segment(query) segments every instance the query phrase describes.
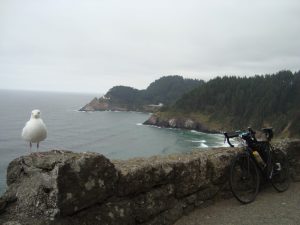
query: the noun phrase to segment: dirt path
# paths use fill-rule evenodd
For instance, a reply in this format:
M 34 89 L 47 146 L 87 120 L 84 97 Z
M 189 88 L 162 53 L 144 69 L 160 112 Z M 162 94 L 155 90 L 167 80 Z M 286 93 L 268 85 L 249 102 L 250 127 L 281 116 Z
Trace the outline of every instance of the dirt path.
M 277 193 L 272 187 L 268 187 L 259 193 L 254 203 L 246 205 L 242 205 L 234 198 L 222 201 L 203 209 L 197 209 L 188 215 L 183 217 L 174 224 L 177 225 L 300 225 L 300 182 L 296 183 L 292 183 L 289 189 L 283 193 Z

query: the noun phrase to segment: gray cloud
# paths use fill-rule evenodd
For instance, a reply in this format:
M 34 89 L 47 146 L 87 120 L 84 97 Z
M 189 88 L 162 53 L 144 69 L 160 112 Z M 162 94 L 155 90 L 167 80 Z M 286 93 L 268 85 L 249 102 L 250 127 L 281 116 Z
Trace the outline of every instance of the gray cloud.
M 0 88 L 90 92 L 104 92 L 114 85 L 120 84 L 144 88 L 152 81 L 164 75 L 177 74 L 192 78 L 209 79 L 215 76 L 228 74 L 247 75 L 270 73 L 283 69 L 300 70 L 300 2 L 296 0 L 257 0 L 201 1 L 191 0 L 181 1 L 171 0 L 157 1 L 130 0 L 126 1 L 106 0 L 67 0 L 63 1 L 43 0 L 0 0 Z

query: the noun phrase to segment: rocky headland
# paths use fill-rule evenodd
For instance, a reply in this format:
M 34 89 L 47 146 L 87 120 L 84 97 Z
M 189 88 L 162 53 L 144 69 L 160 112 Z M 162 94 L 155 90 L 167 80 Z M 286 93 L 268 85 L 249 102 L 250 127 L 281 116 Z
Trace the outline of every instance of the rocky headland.
M 145 104 L 139 104 L 141 105 L 121 102 L 112 100 L 103 96 L 104 97 L 96 98 L 96 97 L 90 102 L 80 109 L 78 110 L 81 111 L 91 112 L 96 111 L 128 111 L 147 112 L 157 112 L 162 106 L 163 105 Z
M 128 111 L 151 112 L 155 112 L 159 110 L 163 105 L 171 105 L 184 94 L 203 84 L 204 82 L 200 80 L 188 79 L 184 79 L 183 77 L 175 75 L 174 76 L 165 76 L 158 79 L 151 83 L 146 89 L 140 90 L 131 87 L 125 86 L 115 86 L 110 89 L 105 95 L 99 98 L 95 98 L 89 103 L 80 109 L 80 111 L 104 111 L 108 110 L 113 111 Z
M 100 98 L 98 99 L 96 96 L 95 98 L 91 100 L 92 101 L 88 103 L 79 110 L 80 111 L 98 111 L 113 110 L 114 108 L 108 104 L 110 103 L 105 100 L 106 99 Z
M 20 157 L 10 163 L 7 170 L 7 190 L 0 200 L 0 224 L 7 225 L 48 225 L 52 224 L 65 225 L 83 224 L 88 225 L 135 225 L 139 224 L 168 225 L 172 224 L 179 218 L 196 208 L 206 207 L 219 199 L 231 197 L 228 185 L 228 171 L 232 158 L 242 149 L 236 148 L 217 148 L 204 151 L 196 151 L 186 154 L 176 154 L 164 156 L 156 156 L 148 158 L 136 158 L 128 160 L 110 160 L 98 153 L 76 153 L 69 151 L 62 151 L 56 150 L 45 152 L 40 156 L 33 154 Z M 287 153 L 291 169 L 291 175 L 294 181 L 300 181 L 300 140 L 292 140 L 283 142 L 277 145 Z

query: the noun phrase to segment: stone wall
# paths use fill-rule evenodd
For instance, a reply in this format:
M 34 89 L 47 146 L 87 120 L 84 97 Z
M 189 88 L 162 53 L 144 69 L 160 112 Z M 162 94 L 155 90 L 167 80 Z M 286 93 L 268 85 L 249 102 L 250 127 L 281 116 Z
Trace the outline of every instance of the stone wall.
M 93 153 L 76 153 L 68 151 L 56 151 L 44 152 L 43 156 L 31 155 L 18 158 L 10 163 L 7 173 L 7 180 L 8 188 L 5 194 L 0 198 L 0 224 L 69 224 L 103 225 L 107 224 L 120 225 L 150 224 L 163 225 L 173 224 L 177 219 L 191 211 L 196 207 L 206 207 L 221 198 L 231 197 L 228 185 L 228 171 L 231 160 L 242 149 L 236 148 L 217 148 L 204 151 L 197 151 L 185 154 L 176 154 L 165 156 L 158 156 L 147 158 L 138 158 L 121 161 L 111 161 L 99 154 Z M 288 141 L 278 146 L 286 151 L 290 162 L 292 179 L 300 181 L 300 141 Z

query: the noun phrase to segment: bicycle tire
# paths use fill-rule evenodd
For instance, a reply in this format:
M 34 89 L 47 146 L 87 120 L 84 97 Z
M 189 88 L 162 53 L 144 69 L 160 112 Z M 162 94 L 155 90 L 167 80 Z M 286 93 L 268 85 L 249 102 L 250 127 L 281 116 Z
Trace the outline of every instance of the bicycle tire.
M 233 194 L 236 199 L 240 202 L 244 204 L 250 203 L 254 201 L 258 193 L 260 184 L 260 177 L 258 169 L 256 164 L 250 156 L 249 154 L 245 153 L 241 153 L 236 156 L 233 160 L 231 164 L 230 173 L 230 187 Z
M 270 180 L 270 181 L 272 185 L 278 192 L 283 192 L 285 191 L 289 188 L 290 182 L 289 165 L 288 160 L 286 154 L 282 151 L 278 149 L 272 151 L 272 176 Z

